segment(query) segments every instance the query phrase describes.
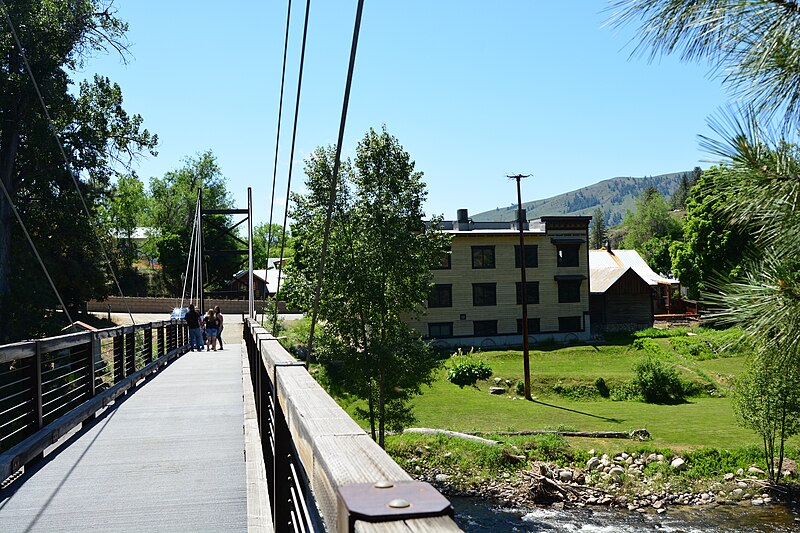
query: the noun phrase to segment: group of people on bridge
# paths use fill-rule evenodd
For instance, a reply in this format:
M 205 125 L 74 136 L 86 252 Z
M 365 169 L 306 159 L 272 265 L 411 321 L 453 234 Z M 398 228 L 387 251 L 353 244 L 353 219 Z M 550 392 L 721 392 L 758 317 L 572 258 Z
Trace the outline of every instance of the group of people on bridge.
M 224 319 L 219 306 L 208 310 L 204 316 L 196 310 L 194 304 L 189 304 L 185 318 L 189 329 L 190 351 L 217 350 L 217 341 L 219 341 L 219 349 L 223 351 L 223 344 L 221 335 L 224 325 Z

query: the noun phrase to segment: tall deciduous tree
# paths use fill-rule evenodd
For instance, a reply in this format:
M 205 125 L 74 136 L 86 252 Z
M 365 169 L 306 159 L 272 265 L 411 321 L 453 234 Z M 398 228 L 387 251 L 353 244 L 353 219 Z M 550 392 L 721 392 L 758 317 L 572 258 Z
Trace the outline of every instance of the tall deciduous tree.
M 123 51 L 126 25 L 114 16 L 111 2 L 96 0 L 22 0 L 5 3 L 0 40 L 0 178 L 11 196 L 67 306 L 74 307 L 90 298 L 106 296 L 112 287 L 92 226 L 96 222 L 96 206 L 105 199 L 109 182 L 119 164 L 126 166 L 139 154 L 154 151 L 158 139 L 142 128 L 142 117 L 128 115 L 122 106 L 122 95 L 119 86 L 100 76 L 80 84 L 77 91 L 70 91 L 69 71 L 82 66 L 86 57 L 108 48 Z M 0 341 L 46 333 L 44 322 L 37 323 L 34 317 L 43 317 L 57 302 L 21 232 L 8 202 L 3 198 L 0 202 Z M 70 161 L 66 165 L 6 20 L 5 14 L 13 21 L 24 51 Z M 90 210 L 90 217 L 85 216 L 70 174 L 77 178 Z
M 764 459 L 767 465 L 769 479 L 774 482 L 779 478 L 783 464 L 786 440 L 800 432 L 800 366 L 796 365 L 797 355 L 788 359 L 781 357 L 758 357 L 751 360 L 745 373 L 737 380 L 734 399 L 734 409 L 741 424 L 752 429 L 762 438 Z
M 671 213 L 671 209 L 662 195 L 653 187 L 648 187 L 637 201 L 635 211 L 628 212 L 623 222 L 625 233 L 622 247 L 637 250 L 654 270 L 661 273 L 667 273 L 671 271 L 671 262 L 669 254 L 669 245 L 681 235 L 681 224 Z
M 702 176 L 694 188 L 687 202 L 687 213 L 683 220 L 683 241 L 674 241 L 670 248 L 673 271 L 687 290 L 690 298 L 698 298 L 714 286 L 719 287 L 724 280 L 732 281 L 741 277 L 746 258 L 752 254 L 752 239 L 739 227 L 732 223 L 729 217 L 720 212 L 731 200 L 729 191 L 723 194 L 716 189 L 717 177 L 733 170 L 723 167 L 710 167 Z
M 343 164 L 332 224 L 319 310 L 323 331 L 317 353 L 333 386 L 339 390 L 365 399 L 368 406 L 357 413 L 369 421 L 373 438 L 383 447 L 385 430 L 399 428 L 414 420 L 407 401 L 432 379 L 432 372 L 438 365 L 428 346 L 403 321 L 404 316 L 422 311 L 430 289 L 432 267 L 439 263 L 448 240 L 436 227 L 423 222 L 422 203 L 426 195 L 421 173 L 414 170 L 414 163 L 395 138 L 384 131 L 370 130 L 359 143 L 354 164 Z M 333 163 L 333 149 L 318 148 L 306 162 L 308 195 L 294 197 L 292 212 L 295 255 L 290 266 L 287 287 L 293 300 L 306 308 L 312 303 Z
M 198 189 L 202 189 L 203 209 L 229 209 L 233 207 L 233 202 L 227 189 L 226 181 L 211 150 L 188 158 L 181 169 L 168 172 L 161 178 L 153 178 L 150 183 L 150 224 L 154 230 L 153 236 L 166 286 L 174 296 L 183 289 L 182 277 L 185 273 L 190 251 L 191 235 L 195 220 Z M 208 256 L 204 284 L 213 288 L 220 288 L 246 263 L 242 256 L 212 256 Z M 222 236 L 218 226 L 228 227 L 230 217 L 214 215 L 204 220 L 203 235 L 206 252 L 212 249 L 236 249 L 244 247 L 230 235 Z
M 253 231 L 253 256 L 255 268 L 266 268 L 267 254 L 267 250 L 269 247 L 269 255 L 273 258 L 278 258 L 283 247 L 283 258 L 291 257 L 293 253 L 293 247 L 289 229 L 287 227 L 286 236 L 286 242 L 282 243 L 283 230 L 282 226 L 275 224 L 270 225 L 267 223 L 263 223 L 256 226 Z

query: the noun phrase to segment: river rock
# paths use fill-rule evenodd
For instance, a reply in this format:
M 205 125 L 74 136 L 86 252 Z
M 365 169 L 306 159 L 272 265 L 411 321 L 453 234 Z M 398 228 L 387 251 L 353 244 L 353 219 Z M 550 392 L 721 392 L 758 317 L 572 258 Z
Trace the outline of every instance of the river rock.
M 672 460 L 671 465 L 672 468 L 677 471 L 683 471 L 687 470 L 688 467 L 683 459 L 678 457 Z
M 495 380 L 494 381 L 496 385 L 499 385 L 501 382 L 502 381 L 501 378 L 497 377 L 493 379 Z
M 601 460 L 596 457 L 592 457 L 587 461 L 586 465 L 586 469 L 589 470 L 593 470 L 597 469 L 601 464 Z
M 489 393 L 495 395 L 501 395 L 505 393 L 506 389 L 502 387 L 490 387 L 489 389 Z
M 726 473 L 724 476 L 724 481 L 729 482 L 734 480 L 735 479 L 735 475 L 732 473 Z
M 572 471 L 567 469 L 563 469 L 558 472 L 558 476 L 560 481 L 565 482 L 571 482 L 573 479 L 573 475 Z
M 747 483 L 743 481 L 738 481 L 740 482 L 737 482 L 738 487 L 744 489 L 748 487 L 748 485 Z
M 764 505 L 764 503 L 763 499 L 759 498 L 755 498 L 751 502 L 753 506 L 760 506 Z
M 763 470 L 758 467 L 754 465 L 748 468 L 748 473 L 752 473 L 762 475 L 766 472 Z
M 438 482 L 442 483 L 448 481 L 450 478 L 450 476 L 446 474 L 440 473 L 435 475 L 435 480 Z

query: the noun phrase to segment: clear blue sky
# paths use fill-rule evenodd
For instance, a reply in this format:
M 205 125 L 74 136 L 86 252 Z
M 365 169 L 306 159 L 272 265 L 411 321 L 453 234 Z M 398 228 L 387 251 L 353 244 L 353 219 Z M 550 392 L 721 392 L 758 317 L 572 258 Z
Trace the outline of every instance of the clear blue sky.
M 718 79 L 710 79 L 707 67 L 665 57 L 650 64 L 645 58 L 630 58 L 632 29 L 616 30 L 603 24 L 609 17 L 604 0 L 572 2 L 445 0 L 366 0 L 343 153 L 352 157 L 356 143 L 370 127 L 386 127 L 410 153 L 428 186 L 427 213 L 453 218 L 458 207 L 476 213 L 516 202 L 515 187 L 505 176 L 514 173 L 534 174 L 524 183 L 523 202 L 553 196 L 612 177 L 653 175 L 708 166 L 706 154 L 698 149 L 697 134 L 711 134 L 705 120 L 729 100 Z M 129 23 L 132 59 L 124 66 L 115 55 L 92 58 L 82 75 L 105 74 L 122 86 L 127 111 L 143 115 L 146 127 L 160 136 L 159 156 L 141 161 L 136 172 L 145 180 L 181 166 L 182 158 L 213 149 L 239 207 L 246 204 L 246 187 L 252 186 L 256 223 L 268 220 L 274 155 L 286 7 L 286 1 L 247 1 L 224 3 L 206 0 L 116 0 L 118 16 Z M 336 141 L 356 4 L 355 0 L 313 0 L 312 4 L 292 190 L 302 190 L 303 160 L 315 147 Z M 274 220 L 282 218 L 305 1 L 294 0 Z

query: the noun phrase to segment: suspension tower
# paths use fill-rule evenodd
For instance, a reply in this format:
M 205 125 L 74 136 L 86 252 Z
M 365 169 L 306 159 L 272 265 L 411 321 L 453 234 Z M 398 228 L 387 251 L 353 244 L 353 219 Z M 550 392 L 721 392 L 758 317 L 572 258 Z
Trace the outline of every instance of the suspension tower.
M 199 252 L 202 266 L 199 273 L 200 299 L 200 309 L 205 310 L 205 298 L 219 297 L 248 300 L 248 313 L 250 318 L 255 318 L 254 303 L 253 254 L 252 194 L 251 187 L 247 188 L 247 207 L 240 209 L 203 209 L 202 189 L 198 189 L 198 198 L 200 226 L 198 233 L 199 243 Z M 207 290 L 208 287 L 222 284 L 233 278 L 237 272 L 227 272 L 208 268 L 208 262 L 218 258 L 247 255 L 248 282 L 246 290 Z M 239 237 L 235 230 L 246 223 L 246 241 Z M 244 248 L 225 246 L 231 242 L 222 240 L 226 235 L 236 243 L 241 244 Z M 210 271 L 214 276 L 212 280 L 209 275 Z M 208 233 L 202 230 L 208 226 Z

